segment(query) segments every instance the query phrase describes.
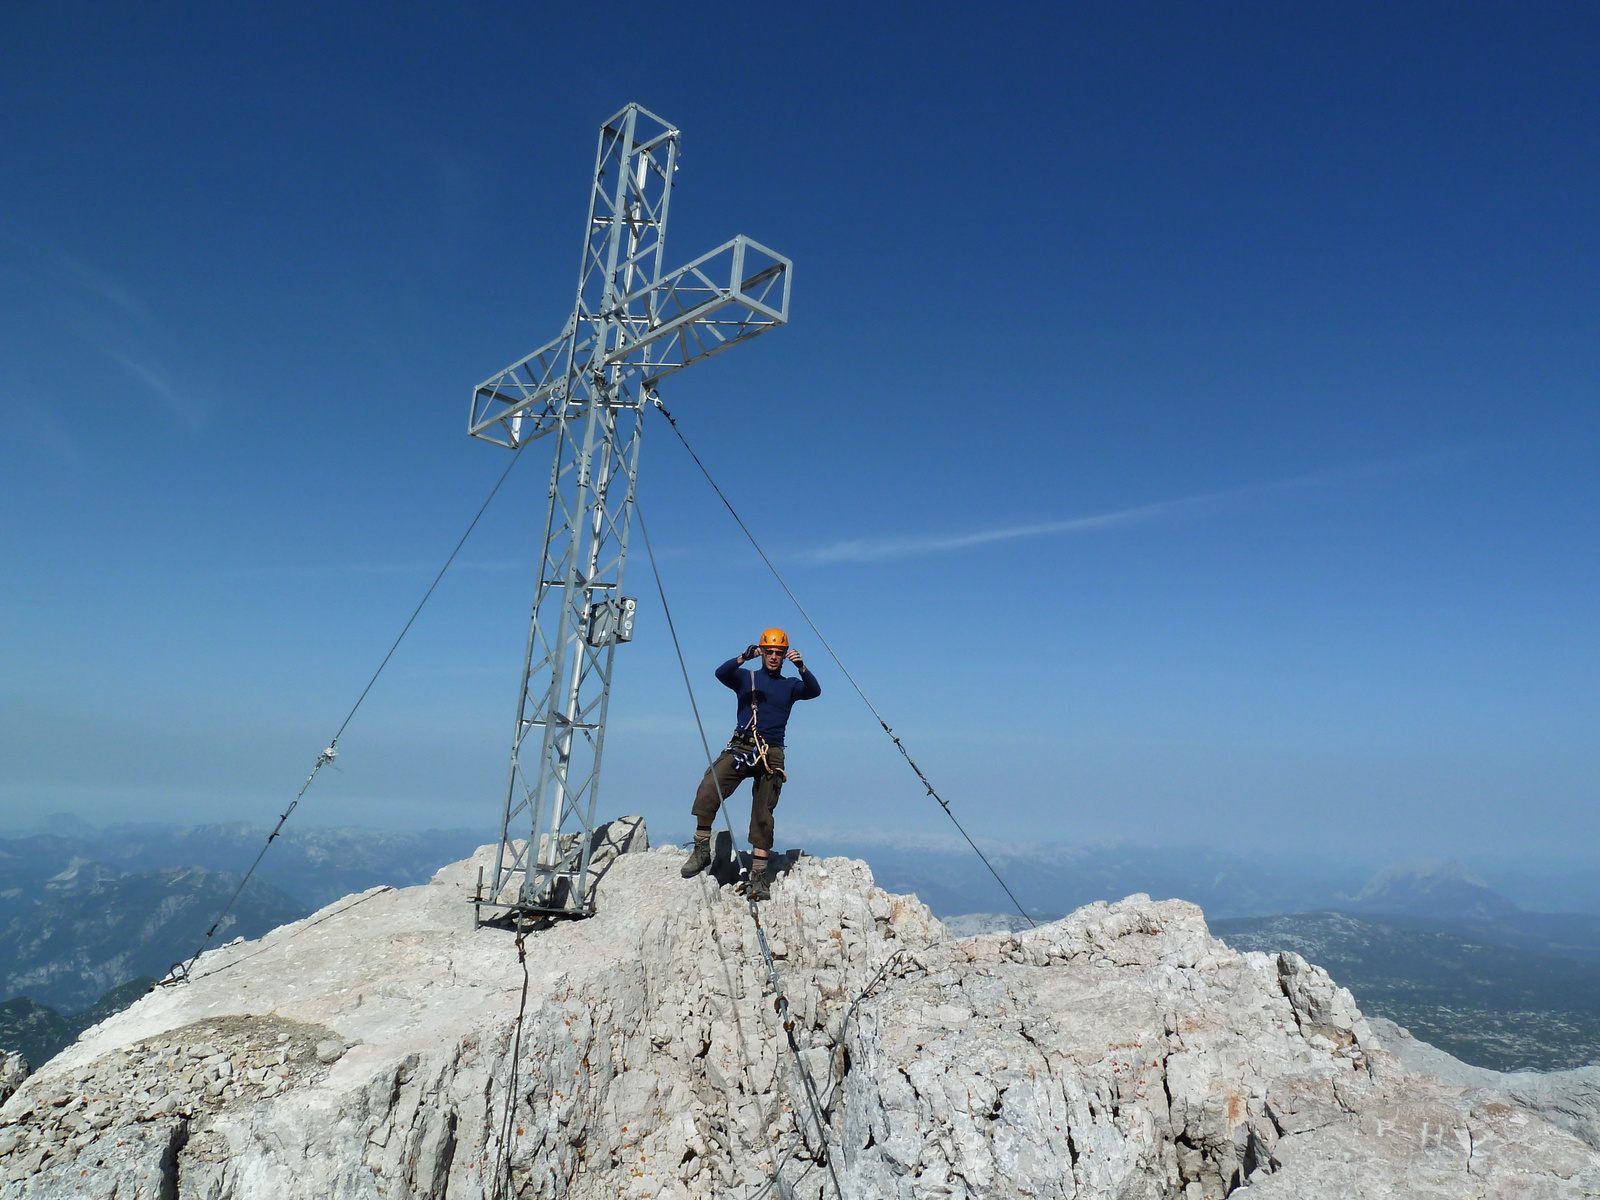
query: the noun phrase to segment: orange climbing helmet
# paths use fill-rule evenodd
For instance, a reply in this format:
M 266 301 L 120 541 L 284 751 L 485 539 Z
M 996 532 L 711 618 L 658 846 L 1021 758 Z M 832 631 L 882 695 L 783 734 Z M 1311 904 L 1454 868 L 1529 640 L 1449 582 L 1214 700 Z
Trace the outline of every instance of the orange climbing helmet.
M 759 647 L 764 650 L 770 648 L 775 648 L 785 651 L 789 650 L 789 642 L 786 632 L 779 628 L 769 628 L 762 633 L 759 642 Z

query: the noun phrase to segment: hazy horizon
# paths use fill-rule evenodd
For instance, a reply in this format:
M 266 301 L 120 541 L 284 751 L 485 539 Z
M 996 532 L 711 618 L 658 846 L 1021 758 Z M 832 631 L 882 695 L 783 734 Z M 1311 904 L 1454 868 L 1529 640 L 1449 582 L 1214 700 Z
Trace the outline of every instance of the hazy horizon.
M 1149 843 L 1123 838 L 1093 842 L 1007 843 L 979 837 L 979 846 L 1006 875 L 1011 865 L 1035 863 L 1064 869 L 1075 859 L 1093 870 L 1120 856 L 1145 857 L 1147 867 L 1165 860 L 1165 869 L 1184 866 L 1181 856 L 1216 857 L 1227 863 L 1258 868 L 1266 880 L 1294 877 L 1320 900 L 1312 908 L 1352 899 L 1362 886 L 1399 867 L 1440 868 L 1459 862 L 1491 888 L 1531 912 L 1580 912 L 1600 914 L 1600 884 L 1587 857 L 1573 853 L 1535 857 L 1511 855 L 1477 855 L 1459 860 L 1430 856 L 1392 857 L 1372 847 L 1341 853 L 1325 850 L 1311 855 L 1291 849 L 1268 850 L 1192 842 Z M 799 824 L 780 830 L 779 849 L 798 845 L 815 855 L 841 854 L 901 867 L 924 859 L 943 862 L 938 870 L 962 885 L 985 887 L 992 882 L 987 870 L 959 834 L 881 834 L 822 831 Z M 186 824 L 156 821 L 115 822 L 97 825 L 71 812 L 47 814 L 33 823 L 0 824 L 0 840 L 53 834 L 64 837 L 241 826 L 260 836 L 276 822 L 235 820 Z M 497 828 L 485 825 L 402 829 L 389 825 L 332 825 L 293 818 L 283 827 L 286 834 L 369 832 L 409 835 L 432 832 L 477 834 L 488 844 L 498 837 Z M 652 844 L 686 844 L 693 830 L 690 825 L 649 827 Z M 742 820 L 735 820 L 735 831 L 743 838 Z

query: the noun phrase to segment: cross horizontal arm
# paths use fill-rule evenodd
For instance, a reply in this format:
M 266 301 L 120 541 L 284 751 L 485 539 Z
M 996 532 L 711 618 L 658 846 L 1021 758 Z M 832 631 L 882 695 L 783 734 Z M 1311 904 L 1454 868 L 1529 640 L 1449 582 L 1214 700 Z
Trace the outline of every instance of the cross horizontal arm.
M 469 435 L 513 447 L 535 440 L 554 427 L 551 423 L 566 396 L 570 364 L 575 353 L 580 362 L 588 357 L 594 344 L 592 335 L 575 344 L 575 321 L 569 320 L 567 329 L 555 339 L 474 388 L 469 419 Z
M 469 424 L 470 435 L 515 448 L 548 433 L 565 401 L 581 402 L 582 395 L 569 395 L 572 369 L 617 368 L 624 375 L 641 374 L 646 385 L 788 321 L 791 261 L 740 235 L 670 275 L 623 298 L 602 318 L 615 332 L 617 344 L 606 353 L 596 354 L 601 334 L 587 331 L 578 339 L 576 317 L 563 334 L 474 389 Z
M 650 314 L 646 323 L 623 321 L 624 340 L 604 358 L 605 365 L 626 364 L 638 368 L 648 384 L 788 321 L 791 261 L 740 234 L 733 239 L 647 288 L 643 288 L 619 302 L 624 313 L 643 307 Z

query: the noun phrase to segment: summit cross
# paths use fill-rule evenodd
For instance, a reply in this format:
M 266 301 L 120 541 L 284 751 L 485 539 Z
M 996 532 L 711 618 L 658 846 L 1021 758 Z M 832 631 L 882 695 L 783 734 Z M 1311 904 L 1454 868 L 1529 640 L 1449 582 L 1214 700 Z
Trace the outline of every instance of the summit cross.
M 659 380 L 787 321 L 791 261 L 740 235 L 665 277 L 661 266 L 680 132 L 653 114 L 632 103 L 600 127 L 575 308 L 560 336 L 473 389 L 468 433 L 514 449 L 553 434 L 554 448 L 539 568 L 511 751 L 509 777 L 492 885 L 481 905 L 532 914 L 587 915 L 595 910 L 588 877 L 615 647 L 631 639 L 635 601 L 621 595 L 645 409 Z M 514 901 L 501 899 L 520 875 Z

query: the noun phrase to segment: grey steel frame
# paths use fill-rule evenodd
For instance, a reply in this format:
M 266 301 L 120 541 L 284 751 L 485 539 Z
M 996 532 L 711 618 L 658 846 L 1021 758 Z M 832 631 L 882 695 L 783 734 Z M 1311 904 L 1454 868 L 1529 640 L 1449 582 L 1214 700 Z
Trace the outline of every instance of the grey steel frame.
M 615 648 L 645 406 L 658 380 L 787 321 L 791 262 L 741 235 L 665 277 L 661 265 L 680 131 L 632 103 L 601 126 L 575 309 L 560 336 L 474 389 L 468 433 L 514 449 L 551 434 L 555 440 L 540 563 L 511 752 L 509 778 L 492 886 L 480 905 L 532 914 L 587 915 L 595 910 L 588 875 Z M 500 899 L 518 875 L 522 880 L 514 902 Z M 530 830 L 526 842 L 513 836 L 520 827 Z

